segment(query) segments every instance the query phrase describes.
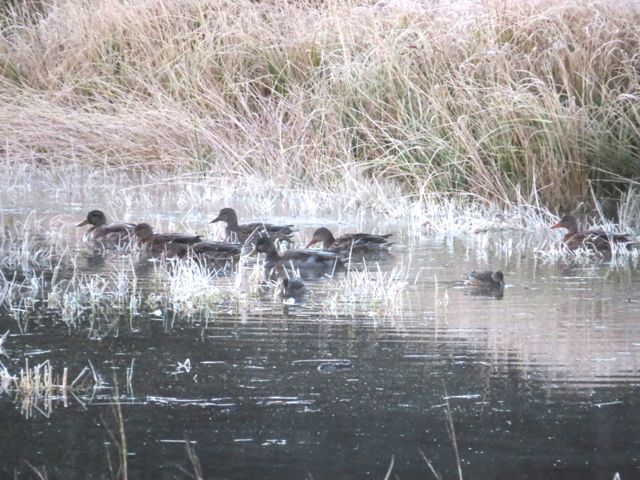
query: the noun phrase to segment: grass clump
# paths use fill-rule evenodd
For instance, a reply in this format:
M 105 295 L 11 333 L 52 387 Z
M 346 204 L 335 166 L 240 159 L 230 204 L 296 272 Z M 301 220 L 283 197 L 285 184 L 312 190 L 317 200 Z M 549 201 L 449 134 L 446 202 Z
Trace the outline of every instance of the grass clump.
M 638 120 L 640 7 L 633 1 L 492 1 L 477 3 L 325 1 L 320 3 L 187 0 L 180 2 L 117 0 L 48 1 L 22 7 L 14 4 L 1 11 L 0 78 L 0 136 L 7 156 L 15 161 L 154 166 L 233 177 L 262 174 L 290 186 L 303 184 L 333 192 L 381 182 L 399 184 L 404 194 L 467 192 L 476 197 L 505 203 L 523 200 L 555 209 L 569 209 L 595 192 L 598 197 L 616 196 L 640 179 Z
M 219 267 L 208 265 L 196 259 L 192 259 L 159 264 L 160 273 L 166 280 L 165 284 L 160 286 L 161 290 L 165 294 L 158 296 L 165 301 L 174 315 L 178 315 L 191 319 L 197 318 L 211 319 L 221 314 L 233 312 L 245 312 L 253 309 L 260 301 L 260 292 L 264 284 L 265 277 L 263 264 L 259 262 L 249 263 L 248 255 L 242 255 L 239 260 L 231 266 L 227 265 Z M 229 268 L 233 268 L 233 275 L 230 276 Z
M 388 271 L 383 271 L 378 263 L 371 267 L 365 264 L 360 268 L 351 270 L 342 278 L 332 283 L 331 287 L 328 293 L 328 301 L 321 305 L 323 312 L 337 316 L 347 315 L 351 316 L 364 315 L 376 318 L 396 318 L 402 316 L 404 304 L 404 294 L 408 283 L 408 269 L 400 265 L 395 267 Z
M 37 412 L 49 418 L 55 402 L 59 401 L 68 407 L 68 395 L 72 395 L 77 399 L 76 395 L 80 390 L 88 388 L 88 384 L 84 377 L 90 368 L 85 367 L 76 378 L 70 381 L 67 368 L 63 369 L 62 376 L 55 375 L 53 367 L 48 360 L 31 367 L 29 365 L 29 360 L 25 358 L 25 367 L 21 368 L 18 375 L 11 375 L 6 367 L 0 362 L 0 394 L 13 394 L 16 403 L 20 405 L 21 412 L 25 417 L 30 418 Z M 96 380 L 94 372 L 94 382 Z

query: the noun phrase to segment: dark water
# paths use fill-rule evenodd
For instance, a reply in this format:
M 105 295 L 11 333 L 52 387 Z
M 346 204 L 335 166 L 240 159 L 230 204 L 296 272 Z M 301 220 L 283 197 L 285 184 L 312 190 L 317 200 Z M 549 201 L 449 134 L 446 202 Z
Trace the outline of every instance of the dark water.
M 463 474 L 466 479 L 613 479 L 618 472 L 622 479 L 640 478 L 640 275 L 634 265 L 596 261 L 577 264 L 545 260 L 533 251 L 538 237 L 512 233 L 455 236 L 429 235 L 419 239 L 400 236 L 395 254 L 380 265 L 381 273 L 395 271 L 406 285 L 398 291 L 400 306 L 391 310 L 368 298 L 366 288 L 345 295 L 347 274 L 310 282 L 303 303 L 284 308 L 268 286 L 244 303 L 224 298 L 205 314 L 196 307 L 189 316 L 174 312 L 161 273 L 155 266 L 127 257 L 92 258 L 80 249 L 71 253 L 78 271 L 104 278 L 120 270 L 130 278 L 136 272 L 139 303 L 134 310 L 110 302 L 94 310 L 87 310 L 72 324 L 64 323 L 61 312 L 47 305 L 47 286 L 12 314 L 5 307 L 0 317 L 0 333 L 9 330 L 0 361 L 12 375 L 48 359 L 57 377 L 66 366 L 71 380 L 86 367 L 94 367 L 65 399 L 59 394 L 27 415 L 21 407 L 22 396 L 13 390 L 0 395 L 0 478 L 36 478 L 30 465 L 47 473 L 48 478 L 83 479 L 117 477 L 120 432 L 113 402 L 119 397 L 124 420 L 129 478 L 188 478 L 195 471 L 184 444 L 187 439 L 200 462 L 204 478 L 219 479 L 293 478 L 342 479 L 384 478 L 393 457 L 393 479 L 433 478 L 422 454 L 444 478 L 457 478 L 456 453 L 446 420 L 451 415 Z M 501 298 L 462 287 L 455 282 L 466 271 L 473 269 L 503 269 L 508 284 Z M 231 274 L 216 281 L 227 288 L 235 280 Z M 65 232 L 66 243 L 77 244 L 78 234 Z M 503 247 L 514 236 L 519 247 Z

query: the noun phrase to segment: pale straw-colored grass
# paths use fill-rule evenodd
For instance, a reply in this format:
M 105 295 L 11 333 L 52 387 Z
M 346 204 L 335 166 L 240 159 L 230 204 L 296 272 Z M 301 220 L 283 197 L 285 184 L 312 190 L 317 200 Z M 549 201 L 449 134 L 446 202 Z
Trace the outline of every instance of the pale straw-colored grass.
M 575 1 L 397 2 L 326 1 L 315 7 L 309 2 L 231 0 L 44 1 L 41 12 L 5 9 L 2 15 L 3 34 L 0 46 L 0 144 L 10 162 L 43 162 L 158 167 L 234 178 L 259 175 L 287 188 L 311 187 L 328 192 L 370 191 L 374 200 L 379 184 L 415 199 L 434 193 L 462 192 L 480 200 L 567 209 L 591 197 L 591 187 L 600 197 L 638 183 L 638 124 L 640 9 L 636 1 Z
M 70 376 L 68 369 L 56 370 L 48 359 L 31 367 L 28 357 L 24 362 L 24 367 L 19 368 L 19 373 L 12 375 L 7 367 L 0 362 L 0 397 L 4 395 L 11 395 L 25 417 L 30 418 L 37 412 L 47 417 L 51 415 L 55 404 L 60 403 L 66 408 L 69 404 L 70 397 L 75 398 L 80 404 L 84 403 L 77 395 L 89 390 L 99 387 L 99 376 L 93 368 L 85 367 L 74 377 Z M 93 379 L 88 375 L 89 371 L 93 371 Z

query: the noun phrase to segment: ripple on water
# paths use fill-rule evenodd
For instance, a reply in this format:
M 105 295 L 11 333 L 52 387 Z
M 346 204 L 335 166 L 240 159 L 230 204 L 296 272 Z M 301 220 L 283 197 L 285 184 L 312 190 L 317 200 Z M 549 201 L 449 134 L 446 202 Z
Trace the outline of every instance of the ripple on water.
M 53 467 L 58 472 L 73 472 L 79 461 L 66 453 L 74 450 L 98 472 L 106 471 L 99 455 L 114 428 L 111 417 L 118 381 L 132 468 L 156 473 L 175 464 L 190 466 L 184 444 L 194 445 L 204 470 L 229 477 L 292 476 L 291 471 L 320 478 L 384 477 L 390 455 L 396 455 L 401 479 L 428 475 L 418 449 L 426 452 L 446 478 L 456 475 L 446 420 L 448 411 L 454 423 L 464 470 L 485 472 L 486 478 L 516 478 L 532 472 L 578 472 L 589 461 L 599 473 L 633 470 L 639 463 L 632 449 L 640 424 L 640 299 L 636 291 L 640 276 L 633 267 L 618 275 L 612 265 L 600 264 L 577 268 L 537 261 L 525 233 L 514 233 L 522 249 L 517 256 L 486 248 L 486 239 L 433 236 L 395 252 L 380 268 L 387 273 L 400 264 L 402 287 L 382 303 L 371 293 L 380 285 L 338 283 L 349 275 L 309 280 L 303 301 L 283 306 L 268 285 L 254 293 L 246 282 L 242 298 L 229 294 L 238 277 L 225 273 L 211 283 L 222 292 L 203 308 L 179 310 L 167 293 L 166 271 L 152 263 L 138 263 L 134 257 L 76 255 L 78 275 L 120 279 L 125 298 L 136 297 L 135 307 L 115 295 L 107 301 L 81 301 L 75 322 L 64 321 L 62 309 L 74 306 L 63 298 L 86 285 L 69 281 L 58 294 L 60 308 L 18 299 L 0 314 L 0 332 L 11 330 L 2 345 L 3 364 L 12 375 L 47 359 L 59 378 L 66 366 L 71 380 L 86 367 L 98 381 L 72 396 L 52 395 L 48 423 L 22 419 L 6 391 L 0 399 L 9 434 L 0 439 L 0 460 L 14 470 L 17 458 Z M 471 269 L 501 269 L 508 285 L 500 295 L 463 288 L 458 281 Z M 70 228 L 65 233 L 71 244 L 78 234 Z M 250 275 L 254 266 L 250 260 L 245 273 Z M 360 293 L 339 291 L 351 287 Z

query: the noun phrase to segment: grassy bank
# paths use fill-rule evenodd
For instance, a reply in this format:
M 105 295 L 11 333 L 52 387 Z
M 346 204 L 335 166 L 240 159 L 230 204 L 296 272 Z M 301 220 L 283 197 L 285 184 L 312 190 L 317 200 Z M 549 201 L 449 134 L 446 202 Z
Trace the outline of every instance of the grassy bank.
M 406 194 L 465 192 L 483 199 L 538 204 L 565 211 L 592 197 L 616 197 L 640 180 L 640 56 L 640 7 L 632 1 L 509 1 L 459 2 L 330 0 L 322 2 L 223 0 L 71 0 L 44 0 L 22 7 L 6 6 L 0 19 L 0 151 L 11 161 L 151 166 L 225 176 L 264 175 L 283 186 L 302 186 L 335 191 L 389 182 Z

